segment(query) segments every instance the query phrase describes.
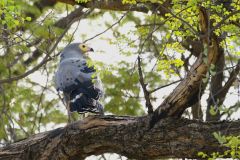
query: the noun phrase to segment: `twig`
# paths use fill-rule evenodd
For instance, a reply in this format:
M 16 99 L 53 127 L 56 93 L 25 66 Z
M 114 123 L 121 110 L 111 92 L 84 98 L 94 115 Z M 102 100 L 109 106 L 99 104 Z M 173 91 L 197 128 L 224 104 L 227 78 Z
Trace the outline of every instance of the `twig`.
M 101 156 L 101 157 L 103 160 L 107 160 L 107 159 L 103 153 Z
M 236 79 L 238 74 L 239 74 L 240 70 L 240 61 L 239 59 L 235 69 L 230 73 L 230 76 L 224 86 L 213 95 L 214 97 L 219 96 L 220 96 L 220 93 L 222 97 L 224 94 L 224 98 L 225 97 L 228 91 L 232 85 L 233 83 Z
M 240 103 L 238 103 L 234 104 L 234 105 L 229 107 L 228 109 L 227 107 L 227 110 L 221 113 L 220 116 L 221 117 L 227 114 L 227 117 L 230 117 L 231 113 L 232 110 L 233 112 L 238 110 L 240 106 Z
M 142 74 L 141 64 L 141 60 L 139 55 L 138 57 L 138 69 L 139 77 L 139 81 L 142 87 L 144 94 L 144 95 L 146 102 L 146 106 L 148 109 L 148 113 L 151 114 L 153 113 L 153 107 L 150 100 L 150 96 L 149 96 L 150 94 L 146 87 L 148 85 L 144 83 L 143 72 Z
M 86 42 L 91 40 L 102 34 L 103 34 L 112 28 L 116 25 L 120 23 L 121 20 L 125 17 L 128 12 L 125 13 L 121 16 L 119 20 L 114 23 L 109 27 L 103 31 L 88 39 L 83 42 L 83 43 L 87 43 Z
M 156 92 L 156 91 L 169 86 L 179 82 L 183 80 L 181 79 L 178 80 L 165 85 L 161 86 L 150 91 L 149 92 L 150 94 L 154 92 Z
M 34 130 L 37 125 L 36 122 L 37 124 L 36 120 L 37 121 L 39 111 L 41 110 L 41 107 L 40 107 L 42 103 L 43 99 L 44 93 L 47 89 L 48 87 L 49 78 L 49 74 L 47 70 L 46 66 L 44 67 L 47 74 L 46 82 L 44 87 L 42 89 L 41 94 L 39 98 L 39 99 L 35 113 L 33 122 L 34 122 L 32 126 L 31 132 L 34 133 Z M 40 126 L 40 122 L 39 120 L 38 126 Z

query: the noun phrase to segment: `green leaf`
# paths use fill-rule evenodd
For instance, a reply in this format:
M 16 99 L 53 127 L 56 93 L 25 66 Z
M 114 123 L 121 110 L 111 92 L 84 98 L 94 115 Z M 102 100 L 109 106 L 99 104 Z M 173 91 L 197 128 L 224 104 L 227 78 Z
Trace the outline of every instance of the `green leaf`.
M 206 65 L 208 63 L 208 59 L 209 58 L 205 57 L 204 56 L 203 61 Z
M 198 156 L 203 158 L 207 158 L 208 156 L 206 153 L 202 152 L 198 152 L 197 156 L 198 154 Z
M 204 49 L 203 53 L 206 57 L 208 54 L 208 47 L 205 43 L 204 45 Z
M 27 21 L 31 21 L 33 19 L 30 17 L 26 17 L 25 20 Z
M 210 70 L 210 74 L 213 76 L 217 75 L 216 74 L 216 71 Z
M 202 79 L 203 83 L 207 83 L 208 82 L 208 78 L 206 77 Z
M 227 142 L 226 139 L 226 137 L 221 135 L 220 131 L 219 133 L 215 132 L 214 131 L 213 135 L 218 141 L 220 144 L 223 144 Z
M 14 24 L 17 26 L 21 23 L 17 20 L 14 20 Z
M 215 116 L 217 113 L 217 111 L 216 111 L 214 106 L 211 106 L 209 111 L 212 116 Z

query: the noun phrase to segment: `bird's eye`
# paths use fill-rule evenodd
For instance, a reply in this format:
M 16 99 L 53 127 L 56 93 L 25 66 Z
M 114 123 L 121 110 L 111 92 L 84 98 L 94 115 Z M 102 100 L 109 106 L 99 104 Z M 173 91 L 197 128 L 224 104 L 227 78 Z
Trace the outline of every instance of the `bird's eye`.
M 83 45 L 81 46 L 84 48 L 87 46 Z

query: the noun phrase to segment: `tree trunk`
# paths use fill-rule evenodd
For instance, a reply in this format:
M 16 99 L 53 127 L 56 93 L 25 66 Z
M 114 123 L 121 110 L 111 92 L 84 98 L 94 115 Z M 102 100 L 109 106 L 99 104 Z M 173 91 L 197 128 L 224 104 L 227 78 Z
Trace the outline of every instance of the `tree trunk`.
M 199 101 L 198 102 L 191 106 L 191 112 L 193 117 L 191 118 L 196 119 L 203 120 L 203 116 L 202 107 Z
M 90 116 L 81 121 L 78 121 L 68 125 L 64 128 L 60 128 L 50 131 L 34 135 L 26 139 L 7 146 L 0 149 L 0 160 L 35 160 L 39 159 L 44 160 L 52 160 L 59 159 L 64 160 L 83 159 L 91 155 L 97 155 L 105 153 L 117 153 L 129 158 L 140 159 L 167 158 L 198 158 L 197 153 L 201 151 L 208 153 L 217 152 L 215 151 L 222 152 L 227 149 L 220 145 L 211 133 L 215 132 L 219 132 L 225 135 L 240 135 L 240 121 L 230 122 L 210 122 L 206 123 L 199 121 L 184 119 L 177 119 L 169 118 L 160 120 L 153 128 L 149 129 L 149 116 L 143 117 L 111 116 Z
M 206 119 L 208 121 L 216 121 L 220 120 L 219 99 L 221 97 L 216 96 L 218 92 L 222 89 L 222 83 L 224 79 L 223 70 L 224 70 L 225 62 L 224 52 L 222 48 L 219 51 L 219 56 L 218 56 L 214 71 L 217 73 L 214 75 L 212 75 L 210 86 L 210 91 L 209 96 L 207 102 L 209 103 L 207 104 Z M 210 110 L 213 106 L 216 113 L 216 115 L 211 115 Z

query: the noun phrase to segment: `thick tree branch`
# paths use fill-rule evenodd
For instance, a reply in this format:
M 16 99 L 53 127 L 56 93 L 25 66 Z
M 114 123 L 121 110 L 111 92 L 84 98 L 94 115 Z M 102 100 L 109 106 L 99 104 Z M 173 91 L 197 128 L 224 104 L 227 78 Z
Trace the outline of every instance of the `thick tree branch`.
M 73 0 L 54 0 L 57 2 L 62 2 L 67 4 L 76 5 L 80 5 L 87 8 L 94 8 L 106 10 L 123 11 L 136 11 L 146 13 L 148 13 L 148 11 L 152 11 L 156 10 L 157 7 L 158 11 L 158 14 L 162 16 L 163 16 L 170 11 L 168 9 L 171 5 L 171 0 L 166 0 L 163 4 L 150 2 L 151 1 L 142 2 L 137 0 L 137 3 L 135 4 L 131 4 L 127 3 L 123 4 L 122 1 L 123 0 L 92 0 L 86 3 L 77 3 L 77 1 Z
M 57 3 L 56 2 L 55 0 L 41 0 L 37 1 L 34 3 L 35 7 L 36 5 L 38 9 L 43 10 L 44 8 L 53 6 Z
M 203 120 L 203 114 L 202 107 L 200 103 L 200 101 L 199 99 L 196 103 L 191 106 L 191 111 L 193 120 L 194 119 Z
M 6 147 L 0 148 L 0 159 L 9 160 L 20 159 L 31 160 L 35 160 L 39 159 L 44 160 L 59 159 L 63 160 L 78 159 L 83 159 L 88 156 L 93 155 L 99 155 L 103 153 L 117 153 L 135 159 L 146 159 L 174 157 L 179 158 L 183 157 L 192 158 L 197 158 L 197 152 L 202 151 L 208 153 L 214 152 L 215 151 L 222 152 L 227 149 L 219 145 L 217 141 L 212 135 L 213 132 L 219 132 L 224 135 L 239 135 L 240 131 L 240 121 L 230 122 L 225 121 L 223 122 L 205 123 L 198 121 L 183 119 L 164 119 L 158 122 L 155 127 L 150 130 L 148 125 L 149 117 L 127 117 L 107 116 L 103 117 L 95 116 L 85 118 L 84 120 L 72 123 L 63 128 L 59 128 L 51 131 L 37 134 L 26 139 L 12 144 Z
M 198 57 L 203 50 L 203 43 L 198 39 L 194 39 L 194 37 L 189 37 L 191 36 L 187 37 L 186 36 L 186 40 L 185 38 L 181 43 L 181 45 L 189 51 L 196 57 Z
M 73 5 L 77 4 L 87 8 L 91 8 L 104 9 L 108 10 L 123 11 L 135 11 L 147 13 L 150 10 L 145 6 L 140 4 L 134 5 L 128 4 L 124 4 L 123 5 L 122 0 L 92 0 L 86 3 L 77 3 L 77 1 L 73 0 L 54 0 L 56 1 L 65 3 Z M 150 4 L 152 3 L 147 3 Z

